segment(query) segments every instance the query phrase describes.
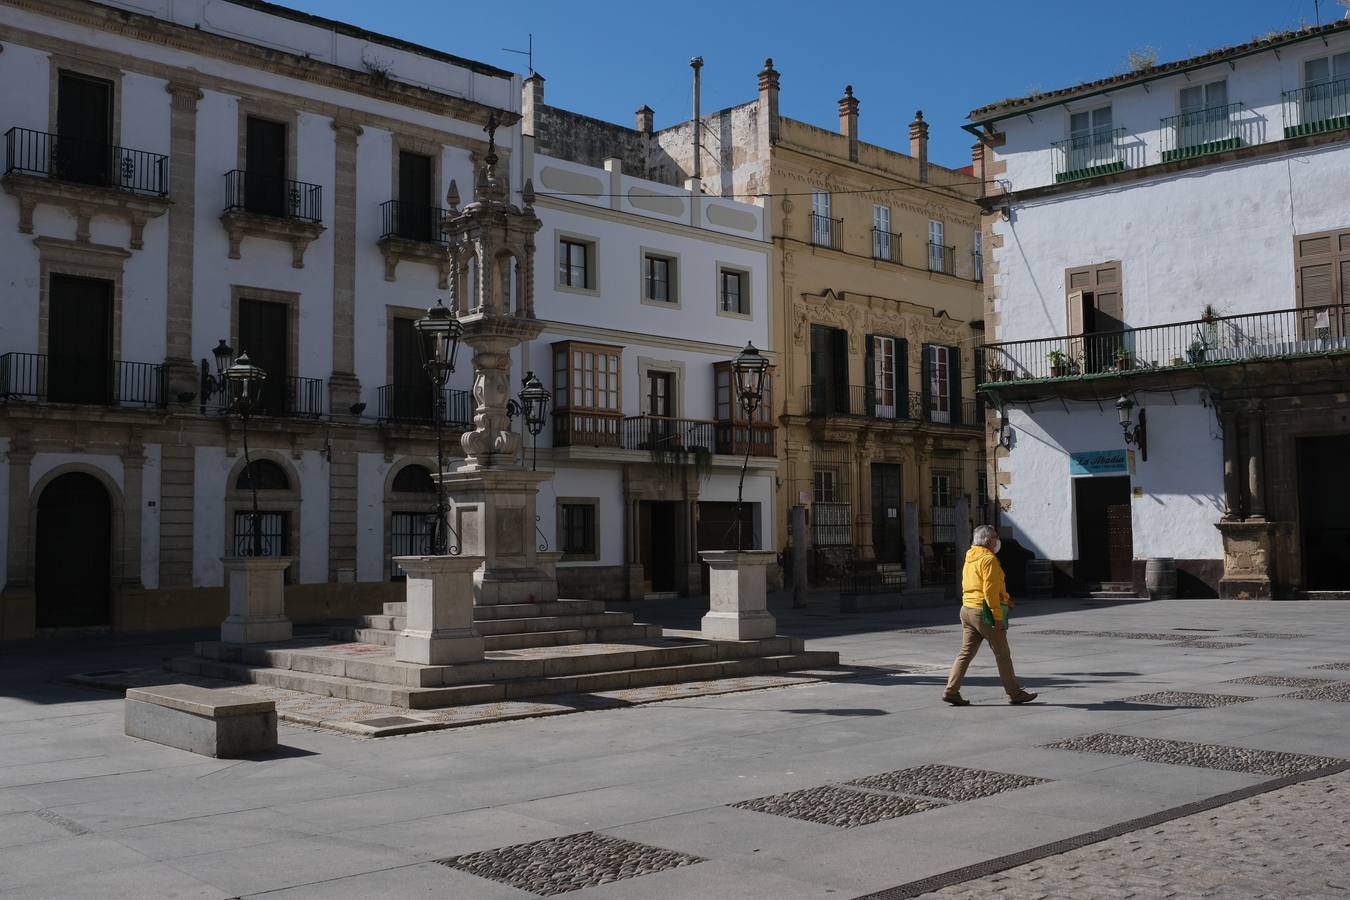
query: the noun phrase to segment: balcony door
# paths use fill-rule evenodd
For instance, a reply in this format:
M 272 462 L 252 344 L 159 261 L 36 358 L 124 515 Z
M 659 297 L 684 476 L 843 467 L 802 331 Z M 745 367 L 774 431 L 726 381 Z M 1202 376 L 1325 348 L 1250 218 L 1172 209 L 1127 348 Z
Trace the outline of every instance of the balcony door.
M 932 344 L 925 346 L 926 390 L 928 402 L 929 421 L 937 423 L 947 424 L 956 421 L 954 414 L 954 397 L 953 382 L 957 381 L 959 386 L 959 367 L 954 364 L 955 349 L 944 346 Z
M 1114 148 L 1112 140 L 1113 120 L 1111 105 L 1088 111 L 1072 113 L 1070 117 L 1070 139 L 1068 160 L 1065 170 L 1069 172 L 1085 169 L 1114 162 Z
M 265 370 L 267 377 L 254 407 L 258 414 L 283 415 L 288 411 L 289 357 L 289 309 L 284 303 L 245 299 L 239 300 L 238 347 L 241 353 L 246 352 L 254 364 Z
M 1342 52 L 1335 55 L 1306 60 L 1304 64 L 1304 78 L 1305 88 L 1300 112 L 1302 124 L 1320 123 L 1345 117 L 1350 113 L 1350 105 L 1347 101 L 1347 96 L 1350 92 L 1350 52 Z
M 880 335 L 871 335 L 869 339 L 870 372 L 872 383 L 872 413 L 876 418 L 889 419 L 896 418 L 903 404 L 900 399 L 900 382 L 898 376 L 900 356 L 897 352 L 897 338 Z
M 644 414 L 648 417 L 646 438 L 648 449 L 669 449 L 674 445 L 682 445 L 681 437 L 675 429 L 675 424 L 672 420 L 674 405 L 674 374 L 669 372 L 647 372 L 644 400 Z
M 106 404 L 112 399 L 112 300 L 113 282 L 98 279 L 54 274 L 50 276 L 49 291 L 47 394 L 50 401 L 65 403 Z
M 1067 270 L 1066 275 L 1068 334 L 1081 338 L 1070 343 L 1069 355 L 1084 374 L 1103 372 L 1115 367 L 1117 355 L 1124 350 L 1123 296 L 1121 289 L 1121 263 L 1110 262 Z
M 811 353 L 810 362 L 811 382 L 809 403 L 811 415 L 849 414 L 848 368 L 848 338 L 846 330 L 820 325 L 811 325 Z
M 283 123 L 249 116 L 246 121 L 246 147 L 244 199 L 245 210 L 272 216 L 284 216 L 286 212 L 286 186 L 287 126 Z
M 433 222 L 432 201 L 432 175 L 433 169 L 431 157 L 402 150 L 399 154 L 399 214 L 398 221 L 399 235 L 410 240 L 431 241 L 437 233 L 440 224 Z
M 433 405 L 434 391 L 428 376 L 422 366 L 419 339 L 413 319 L 397 318 L 393 320 L 393 394 L 390 414 L 393 419 L 432 421 L 434 413 Z
M 112 142 L 113 85 L 108 81 L 63 71 L 58 76 L 57 136 L 53 153 L 54 175 L 65 180 L 103 186 L 111 184 L 112 163 L 110 146 Z
M 1227 141 L 1234 137 L 1234 129 L 1228 108 L 1227 79 L 1200 85 L 1190 85 L 1181 89 L 1179 97 L 1180 115 L 1177 149 L 1198 147 Z

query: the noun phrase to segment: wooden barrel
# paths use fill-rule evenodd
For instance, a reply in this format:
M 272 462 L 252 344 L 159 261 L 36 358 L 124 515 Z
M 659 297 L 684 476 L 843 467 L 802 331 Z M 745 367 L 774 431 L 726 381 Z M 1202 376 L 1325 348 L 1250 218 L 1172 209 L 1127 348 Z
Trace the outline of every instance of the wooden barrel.
M 1053 593 L 1054 575 L 1052 564 L 1048 559 L 1028 559 L 1025 565 L 1025 593 L 1031 597 L 1051 597 Z
M 1147 594 L 1151 600 L 1172 599 L 1177 598 L 1177 577 L 1174 558 L 1150 558 L 1146 560 L 1145 573 L 1145 583 Z

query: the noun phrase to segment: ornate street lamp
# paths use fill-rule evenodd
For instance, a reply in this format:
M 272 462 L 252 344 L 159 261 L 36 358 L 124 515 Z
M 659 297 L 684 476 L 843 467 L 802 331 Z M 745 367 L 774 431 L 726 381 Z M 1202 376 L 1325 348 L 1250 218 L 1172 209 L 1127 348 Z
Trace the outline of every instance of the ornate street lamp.
M 1116 403 L 1120 423 L 1126 444 L 1138 447 L 1143 461 L 1147 461 L 1147 436 L 1145 410 L 1141 408 L 1138 414 L 1138 425 L 1132 425 L 1132 411 L 1135 405 L 1129 397 L 1122 395 Z
M 439 299 L 437 305 L 428 309 L 425 316 L 415 321 L 414 327 L 419 337 L 418 343 L 423 366 L 434 388 L 433 407 L 434 423 L 436 431 L 438 472 L 436 517 L 433 529 L 433 555 L 458 555 L 459 548 L 450 544 L 447 538 L 447 507 L 444 489 L 439 479 L 445 472 L 444 459 L 443 434 L 446 406 L 445 387 L 450 374 L 454 373 L 457 352 L 463 328 L 455 312 L 446 308 Z
M 200 366 L 200 412 L 206 415 L 208 402 L 213 395 L 226 393 L 224 373 L 234 363 L 234 351 L 224 339 L 219 339 L 217 346 L 212 351 L 215 360 L 216 376 L 211 376 L 206 359 L 202 360 Z M 191 393 L 180 395 L 180 399 L 190 403 Z
M 537 468 L 537 438 L 543 429 L 547 418 L 547 412 L 551 399 L 551 394 L 542 385 L 535 373 L 530 370 L 522 380 L 522 387 L 516 398 L 508 400 L 507 411 L 509 419 L 522 414 L 527 428 L 532 437 L 533 451 L 532 469 Z
M 764 394 L 764 384 L 769 362 L 750 341 L 735 358 L 732 364 L 736 385 L 738 401 L 745 415 L 746 429 L 746 449 L 739 481 L 736 508 L 737 552 L 744 551 L 743 506 L 743 489 L 750 455 L 753 445 L 753 424 L 755 412 L 762 402 Z
M 263 556 L 256 478 L 252 469 L 247 437 L 248 418 L 252 413 L 268 374 L 258 366 L 253 365 L 246 352 L 241 352 L 238 358 L 221 373 L 220 377 L 229 402 L 228 409 L 238 416 L 242 423 L 242 439 L 245 465 L 244 471 L 248 474 L 252 503 L 249 525 L 250 537 L 248 548 L 239 555 L 257 557 Z M 222 339 L 215 352 L 218 364 L 232 352 Z

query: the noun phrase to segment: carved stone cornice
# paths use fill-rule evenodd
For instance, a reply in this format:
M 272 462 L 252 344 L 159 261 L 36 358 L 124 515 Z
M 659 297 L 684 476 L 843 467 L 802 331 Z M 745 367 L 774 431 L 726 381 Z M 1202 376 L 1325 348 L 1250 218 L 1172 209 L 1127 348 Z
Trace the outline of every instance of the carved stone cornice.
M 438 288 L 444 290 L 448 288 L 448 281 L 453 265 L 449 248 L 445 245 L 434 242 L 413 240 L 394 236 L 381 239 L 378 243 L 385 262 L 385 281 L 396 282 L 396 270 L 400 261 L 407 260 L 425 263 L 436 267 L 438 271 Z
M 9 174 L 0 179 L 6 193 L 16 197 L 19 203 L 18 232 L 25 234 L 33 234 L 33 212 L 38 203 L 43 203 L 68 209 L 76 220 L 76 240 L 83 243 L 90 242 L 90 221 L 94 215 L 102 214 L 125 219 L 131 228 L 130 249 L 142 249 L 144 224 L 150 219 L 164 214 L 173 203 L 168 198 L 142 195 L 114 189 L 61 181 L 39 176 Z
M 305 249 L 327 229 L 321 224 L 283 217 L 263 215 L 239 210 L 231 210 L 222 214 L 221 221 L 227 232 L 229 240 L 229 259 L 239 259 L 242 239 L 246 236 L 267 238 L 291 243 L 293 255 L 292 264 L 294 268 L 303 268 Z

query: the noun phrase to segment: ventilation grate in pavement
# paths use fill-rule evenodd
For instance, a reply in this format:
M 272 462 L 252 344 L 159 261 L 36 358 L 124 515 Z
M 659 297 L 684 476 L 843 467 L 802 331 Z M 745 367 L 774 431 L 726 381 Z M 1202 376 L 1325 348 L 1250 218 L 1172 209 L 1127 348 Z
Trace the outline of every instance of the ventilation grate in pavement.
M 735 803 L 732 807 L 844 828 L 851 828 L 943 807 L 948 804 L 935 800 L 913 797 L 902 797 L 868 792 L 827 785 Z
M 1316 670 L 1339 670 L 1350 671 L 1350 662 L 1334 662 L 1310 667 Z
M 1255 699 L 1247 696 L 1199 693 L 1179 691 L 1162 691 L 1125 698 L 1124 702 L 1142 704 L 1190 708 L 1209 708 L 1245 702 Z
M 1308 688 L 1284 695 L 1283 698 L 1316 701 L 1350 703 L 1350 682 L 1334 682 L 1320 686 Z
M 1098 733 L 1054 742 L 1043 746 L 1048 749 L 1055 749 L 1133 757 L 1150 762 L 1206 768 L 1276 777 L 1289 776 L 1343 764 L 1345 760 L 1301 754 L 1106 733 Z
M 541 896 L 551 896 L 703 862 L 699 857 L 592 832 L 587 832 L 435 860 L 438 864 L 502 883 Z
M 1323 678 L 1314 678 L 1271 675 L 1254 675 L 1243 678 L 1233 679 L 1222 683 L 1262 686 L 1300 688 L 1317 687 L 1334 683 L 1333 679 Z
M 1049 782 L 1047 779 L 980 769 L 931 764 L 857 779 L 844 784 L 899 794 L 909 794 L 958 802 L 991 796 L 1002 792 Z

